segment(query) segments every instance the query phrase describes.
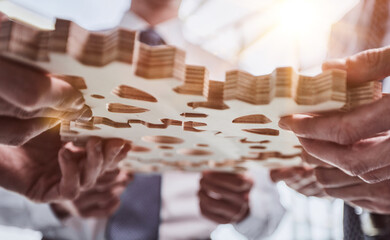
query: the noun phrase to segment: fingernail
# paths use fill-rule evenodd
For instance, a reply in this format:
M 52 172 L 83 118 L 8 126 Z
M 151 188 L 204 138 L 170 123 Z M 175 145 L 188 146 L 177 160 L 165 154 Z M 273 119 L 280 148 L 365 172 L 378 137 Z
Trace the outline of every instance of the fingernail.
M 84 107 L 85 99 L 82 97 L 80 98 L 74 102 L 72 107 L 76 110 L 80 110 Z
M 78 119 L 79 119 L 83 121 L 90 121 L 92 118 L 93 114 L 91 109 L 86 104 L 83 108 L 83 111 Z
M 291 130 L 289 126 L 289 119 L 291 118 L 287 117 L 282 117 L 284 118 L 281 118 L 278 124 L 278 126 L 282 129 L 287 130 Z
M 327 61 L 322 64 L 322 69 L 323 71 L 332 69 L 336 69 L 347 70 L 346 61 L 345 59 L 332 59 Z

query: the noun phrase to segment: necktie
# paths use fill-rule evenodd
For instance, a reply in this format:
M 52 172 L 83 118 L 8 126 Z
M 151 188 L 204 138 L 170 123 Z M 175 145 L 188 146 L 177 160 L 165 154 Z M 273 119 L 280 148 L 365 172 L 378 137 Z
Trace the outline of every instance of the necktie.
M 352 207 L 346 204 L 344 204 L 344 218 L 343 220 L 344 240 L 364 240 L 364 235 L 361 226 L 361 224 L 359 216 L 355 213 L 355 209 Z
M 149 28 L 145 30 L 140 32 L 139 37 L 140 42 L 147 44 L 151 46 L 165 45 L 166 44 L 165 42 L 156 31 L 152 28 Z
M 121 197 L 121 205 L 119 209 L 108 221 L 106 229 L 106 240 L 157 240 L 158 238 L 160 219 L 161 195 L 161 175 L 156 175 L 136 174 L 132 183 L 127 188 Z M 141 32 L 139 40 L 144 43 L 153 46 L 160 45 L 164 45 L 165 41 L 151 28 Z
M 158 239 L 159 226 L 160 222 L 160 213 L 161 199 L 160 195 L 161 181 L 161 176 L 157 175 L 150 175 L 136 174 L 132 183 L 128 187 L 121 197 L 121 205 L 119 209 L 108 221 L 106 231 L 106 240 L 154 240 Z

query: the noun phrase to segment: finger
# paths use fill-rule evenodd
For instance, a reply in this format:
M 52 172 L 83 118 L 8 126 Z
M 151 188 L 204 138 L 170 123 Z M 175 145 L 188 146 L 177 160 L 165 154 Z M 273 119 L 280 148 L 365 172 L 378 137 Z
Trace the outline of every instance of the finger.
M 85 218 L 105 218 L 110 216 L 119 208 L 120 204 L 120 199 L 118 198 L 116 198 L 107 203 L 107 206 L 102 207 L 92 206 L 91 207 L 87 209 L 83 209 L 80 211 L 80 215 Z
M 322 70 L 325 71 L 329 70 L 336 69 L 347 71 L 347 63 L 346 59 L 330 59 L 322 64 Z
M 294 182 L 298 179 L 297 176 L 303 176 L 304 172 L 307 171 L 304 167 L 292 167 L 290 168 L 286 168 L 271 170 L 270 174 L 271 180 L 275 182 L 282 181 L 290 182 Z
M 79 149 L 75 148 L 72 143 L 68 143 L 62 147 L 59 152 L 58 157 L 60 167 L 62 176 L 60 181 L 59 186 L 58 192 L 63 198 L 71 200 L 78 196 L 80 189 L 80 176 L 81 172 L 79 166 L 80 160 L 85 157 L 85 152 Z
M 365 51 L 361 52 L 345 59 L 335 60 L 330 61 L 323 64 L 323 70 L 334 69 L 341 69 L 347 71 L 347 77 L 348 83 L 362 83 L 372 81 L 378 81 L 390 75 L 390 68 L 387 63 L 390 61 L 390 47 L 385 47 L 383 48 L 372 49 Z
M 95 183 L 100 175 L 102 171 L 103 162 L 102 141 L 102 139 L 100 138 L 95 137 L 91 137 L 87 142 L 86 146 L 87 156 L 85 163 L 84 163 L 82 179 L 82 187 L 86 189 L 88 189 L 92 187 Z
M 381 182 L 387 180 L 389 180 L 390 178 L 389 171 L 390 173 L 390 166 L 388 166 L 378 169 L 372 171 L 358 176 L 361 179 L 366 182 L 371 184 Z
M 327 188 L 338 188 L 352 185 L 361 184 L 362 184 L 362 181 L 357 177 L 352 177 L 346 174 L 340 170 L 335 168 L 317 168 L 314 170 L 317 181 L 324 187 Z
M 336 198 L 339 198 L 347 201 L 364 200 L 369 200 L 370 198 L 371 190 L 367 188 L 368 184 L 362 183 L 363 184 L 358 184 L 346 186 L 338 188 L 324 188 L 325 193 L 329 196 Z
M 119 169 L 115 169 L 111 171 L 106 171 L 103 175 L 99 176 L 99 177 L 96 184 L 98 185 L 107 183 L 111 183 L 114 182 L 120 173 L 121 171 Z
M 301 157 L 303 161 L 304 162 L 308 164 L 309 166 L 314 167 L 324 167 L 331 168 L 334 167 L 330 165 L 323 161 L 319 160 L 319 159 L 314 157 L 308 153 L 304 150 L 302 150 Z
M 384 96 L 383 98 L 372 103 L 360 107 L 348 112 L 346 112 L 324 116 L 309 116 L 300 114 L 281 118 L 279 125 L 283 129 L 293 131 L 297 136 L 306 138 L 333 142 L 344 145 L 348 145 L 356 142 L 362 139 L 370 138 L 376 134 L 390 130 L 390 96 Z
M 9 103 L 4 100 L 0 98 L 0 116 L 12 117 L 22 119 L 28 119 L 40 117 L 52 118 L 56 118 L 64 120 L 74 120 L 79 119 L 83 121 L 89 121 L 92 116 L 92 111 L 88 106 L 84 106 L 80 111 L 73 112 L 69 112 L 59 111 L 54 109 L 48 108 L 41 109 L 33 111 L 26 111 Z
M 51 107 L 58 110 L 69 111 L 79 111 L 83 106 L 85 101 L 81 93 L 75 89 L 67 82 L 54 78 L 49 77 L 46 72 L 19 62 L 2 57 L 0 59 L 0 94 L 4 100 L 26 111 L 33 111 Z
M 240 192 L 245 191 L 249 191 L 253 185 L 253 181 L 244 175 L 240 174 L 231 173 L 219 172 L 204 172 L 203 174 L 203 178 L 206 182 L 213 183 L 213 184 L 223 188 L 229 189 L 232 191 Z
M 236 192 L 230 191 L 224 188 L 219 187 L 216 185 L 211 184 L 204 181 L 206 180 L 202 179 L 201 178 L 200 185 L 200 189 L 210 195 L 217 195 L 220 199 L 224 199 L 230 202 L 233 202 L 237 204 L 242 204 L 242 203 L 247 201 L 248 200 L 249 192 L 238 193 Z
M 298 188 L 299 189 L 289 186 L 294 189 L 298 192 L 306 196 L 315 196 L 320 194 L 323 193 L 323 188 L 321 188 L 317 182 L 311 182 L 306 185 L 302 187 Z
M 270 177 L 273 182 L 277 182 L 291 179 L 295 177 L 296 171 L 299 171 L 300 168 L 284 168 L 282 169 L 274 169 L 270 171 Z
M 360 207 L 365 209 L 369 211 L 374 213 L 383 214 L 387 215 L 390 214 L 390 206 L 388 202 L 386 203 L 379 203 L 375 201 L 367 200 L 358 200 L 354 201 L 349 201 L 350 205 Z
M 116 168 L 117 164 L 117 162 L 115 162 L 116 158 L 125 146 L 126 142 L 124 140 L 120 139 L 108 139 L 104 141 L 103 153 L 104 155 L 104 162 L 103 169 L 112 170 L 110 169 Z
M 123 160 L 127 158 L 128 153 L 131 149 L 131 143 L 127 141 L 124 146 L 120 152 L 116 157 L 113 164 L 113 167 L 117 168 L 117 163 L 118 163 Z
M 201 205 L 200 208 L 202 215 L 211 220 L 217 223 L 222 224 L 226 224 L 230 223 L 230 219 L 227 218 L 218 214 L 214 213 L 210 211 L 206 207 Z
M 240 213 L 242 205 L 237 205 L 233 203 L 225 201 L 226 200 L 218 200 L 211 197 L 204 191 L 200 190 L 198 194 L 200 203 L 200 205 L 206 206 L 208 210 L 216 214 L 227 217 L 229 219 L 231 219 L 239 213 Z
M 121 171 L 115 178 L 110 181 L 104 181 L 104 182 L 99 179 L 94 188 L 98 191 L 106 191 L 106 190 L 116 186 L 127 186 L 133 178 L 132 175 L 127 174 L 127 172 L 123 171 Z
M 91 205 L 99 207 L 105 207 L 109 204 L 108 203 L 112 201 L 112 199 L 117 198 L 122 194 L 125 189 L 125 187 L 121 186 L 117 186 L 113 188 L 102 192 L 94 190 L 89 190 L 80 194 L 80 195 L 74 202 L 75 206 L 79 209 L 86 209 L 90 207 Z
M 314 157 L 323 161 L 333 166 L 341 169 L 349 175 L 354 176 L 361 175 L 383 167 L 388 166 L 390 162 L 387 156 L 389 155 L 389 147 L 388 149 L 389 140 L 385 138 L 368 139 L 367 141 L 361 141 L 360 143 L 353 146 L 344 146 L 329 142 L 300 138 L 298 138 L 304 150 Z
M 287 185 L 294 189 L 298 191 L 298 190 L 303 188 L 315 182 L 317 182 L 316 181 L 313 170 L 311 170 L 311 171 L 304 175 L 298 175 L 294 178 L 289 181 L 285 181 Z
M 44 132 L 54 127 L 60 123 L 59 119 L 45 118 L 36 118 L 27 120 L 23 120 L 9 117 L 0 117 L 0 144 L 4 144 L 9 145 L 18 146 L 22 145 Z

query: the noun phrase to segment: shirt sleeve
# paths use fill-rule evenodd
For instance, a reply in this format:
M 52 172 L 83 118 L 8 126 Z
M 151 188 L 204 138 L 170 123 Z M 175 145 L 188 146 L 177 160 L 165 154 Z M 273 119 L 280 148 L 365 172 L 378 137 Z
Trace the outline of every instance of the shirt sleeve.
M 7 226 L 13 226 L 23 228 L 29 228 L 35 230 L 41 231 L 49 228 L 62 226 L 62 224 L 56 217 L 48 204 L 35 203 L 16 193 L 0 188 L 0 212 L 3 214 L 0 214 L 0 224 Z
M 25 229 L 29 229 L 41 232 L 43 236 L 52 239 L 64 240 L 83 239 L 87 240 L 92 239 L 103 239 L 103 237 L 99 238 L 95 235 L 97 235 L 94 231 L 97 221 L 93 220 L 85 220 L 80 218 L 74 217 L 69 218 L 64 221 L 59 220 L 51 209 L 50 204 L 36 203 L 29 200 L 23 196 L 13 192 L 0 188 L 0 225 L 7 226 L 11 226 Z
M 258 169 L 250 171 L 250 175 L 253 176 L 254 184 L 249 197 L 250 201 L 250 213 L 248 217 L 242 221 L 233 225 L 235 229 L 249 239 L 258 239 L 266 237 L 273 233 L 279 224 L 285 212 L 284 208 L 280 202 L 279 194 L 274 183 L 270 180 L 268 171 L 264 169 Z

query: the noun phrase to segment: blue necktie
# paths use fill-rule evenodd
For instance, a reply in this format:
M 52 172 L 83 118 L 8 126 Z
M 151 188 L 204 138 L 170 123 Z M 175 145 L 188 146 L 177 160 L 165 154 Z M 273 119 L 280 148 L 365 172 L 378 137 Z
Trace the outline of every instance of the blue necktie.
M 119 209 L 108 221 L 106 229 L 106 240 L 157 240 L 159 231 L 160 219 L 161 197 L 161 175 L 156 175 L 136 174 L 132 183 L 131 182 L 121 197 L 121 205 Z M 150 28 L 140 33 L 139 41 L 152 46 L 165 45 L 165 42 L 154 29 Z
M 121 205 L 118 211 L 108 220 L 106 231 L 106 240 L 157 240 L 159 231 L 160 218 L 161 196 L 160 192 L 161 186 L 161 175 L 154 175 L 136 174 L 132 183 L 128 187 L 121 197 Z
M 344 207 L 343 227 L 344 233 L 344 240 L 364 240 L 364 235 L 361 226 L 361 222 L 359 216 L 355 213 L 355 209 L 347 204 L 345 202 Z

